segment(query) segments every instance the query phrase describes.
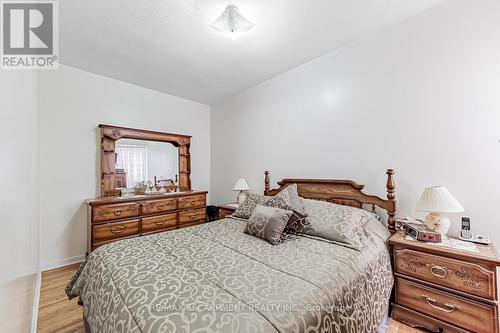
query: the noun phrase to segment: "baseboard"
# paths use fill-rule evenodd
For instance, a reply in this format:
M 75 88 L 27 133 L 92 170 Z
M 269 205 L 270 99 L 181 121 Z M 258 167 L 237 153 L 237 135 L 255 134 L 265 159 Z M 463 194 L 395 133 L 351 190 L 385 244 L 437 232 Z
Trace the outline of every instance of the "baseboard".
M 38 312 L 39 308 L 41 289 L 42 275 L 41 271 L 39 271 L 35 274 L 37 274 L 36 279 L 35 292 L 33 305 L 32 316 L 31 333 L 36 333 L 37 331 Z
M 77 256 L 68 258 L 61 260 L 52 262 L 44 263 L 40 265 L 40 271 L 45 271 L 63 267 L 69 265 L 81 262 L 85 259 L 85 254 L 84 254 Z

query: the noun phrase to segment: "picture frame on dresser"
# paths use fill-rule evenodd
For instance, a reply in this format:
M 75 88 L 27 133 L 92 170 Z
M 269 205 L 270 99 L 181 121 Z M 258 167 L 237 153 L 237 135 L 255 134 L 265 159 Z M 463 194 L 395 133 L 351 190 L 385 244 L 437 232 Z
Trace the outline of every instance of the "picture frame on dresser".
M 389 242 L 392 247 L 395 279 L 395 300 L 392 311 L 392 317 L 397 320 L 416 328 L 422 328 L 435 332 L 458 332 L 499 333 L 497 281 L 497 269 L 500 265 L 500 258 L 493 244 L 487 245 L 476 244 L 477 252 L 466 251 L 443 246 L 438 243 L 430 243 L 407 239 L 402 231 L 396 233 L 390 238 Z

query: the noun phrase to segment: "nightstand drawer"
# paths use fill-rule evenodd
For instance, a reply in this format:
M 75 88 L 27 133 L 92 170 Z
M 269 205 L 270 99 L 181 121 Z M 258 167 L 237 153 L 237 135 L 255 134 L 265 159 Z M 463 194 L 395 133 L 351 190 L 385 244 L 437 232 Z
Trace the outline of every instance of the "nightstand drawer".
M 221 219 L 225 218 L 230 215 L 234 213 L 234 211 L 230 210 L 223 209 L 219 209 L 219 219 Z
M 433 255 L 415 251 L 408 249 L 395 249 L 395 268 L 396 272 L 426 281 L 492 300 L 496 299 L 495 290 L 495 273 L 494 268 L 488 269 L 480 265 L 472 263 Z
M 496 306 L 489 305 L 471 300 L 400 278 L 396 278 L 396 298 L 397 304 L 439 319 L 470 331 L 489 333 L 497 332 L 497 313 Z
M 412 310 L 407 308 L 393 303 L 392 318 L 398 321 L 409 325 L 414 328 L 423 329 L 432 332 L 457 333 L 471 333 L 471 331 L 466 330 L 432 317 L 426 315 Z

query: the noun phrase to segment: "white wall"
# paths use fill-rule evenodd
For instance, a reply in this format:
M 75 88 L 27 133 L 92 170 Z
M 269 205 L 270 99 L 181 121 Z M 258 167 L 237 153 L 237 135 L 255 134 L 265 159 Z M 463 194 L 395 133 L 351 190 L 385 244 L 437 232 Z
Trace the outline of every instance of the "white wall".
M 192 135 L 192 181 L 193 189 L 209 190 L 210 164 L 210 119 L 208 106 L 150 90 L 62 65 L 59 70 L 41 72 L 39 95 L 40 111 L 40 132 L 41 222 L 40 257 L 42 268 L 66 259 L 83 255 L 86 250 L 86 211 L 84 200 L 98 196 L 98 188 L 97 184 L 99 159 L 97 125 L 101 123 L 129 127 Z
M 12 269 L 0 269 L 0 283 L 13 277 L 35 272 L 38 258 L 37 251 L 39 202 L 38 161 L 38 136 L 37 91 L 36 71 L 10 71 L 4 70 L 0 75 L 0 89 L 1 93 L 0 104 L 0 147 L 2 154 L 0 166 L 0 182 L 2 190 L 0 192 L 0 210 L 2 214 L 2 232 L 0 232 L 0 257 L 2 261 L 2 267 L 8 267 Z
M 29 332 L 34 295 L 35 272 L 38 266 L 39 187 L 39 163 L 37 97 L 37 86 L 36 71 L 15 71 L 1 70 L 0 77 L 0 150 L 2 154 L 0 160 L 0 209 L 2 213 L 0 240 L 0 332 Z
M 385 196 L 385 168 L 395 168 L 399 214 L 416 214 L 413 209 L 424 186 L 438 184 L 446 185 L 467 210 L 464 214 L 453 215 L 454 231 L 458 232 L 460 216 L 470 216 L 473 229 L 488 233 L 500 244 L 500 143 L 500 2 L 493 0 L 453 0 L 411 19 L 299 67 L 227 99 L 211 108 L 212 156 L 211 194 L 213 202 L 220 203 L 235 200 L 231 189 L 237 178 L 245 177 L 254 191 L 263 190 L 263 170 L 270 170 L 273 183 L 284 177 L 331 178 L 348 178 L 366 184 L 366 192 Z

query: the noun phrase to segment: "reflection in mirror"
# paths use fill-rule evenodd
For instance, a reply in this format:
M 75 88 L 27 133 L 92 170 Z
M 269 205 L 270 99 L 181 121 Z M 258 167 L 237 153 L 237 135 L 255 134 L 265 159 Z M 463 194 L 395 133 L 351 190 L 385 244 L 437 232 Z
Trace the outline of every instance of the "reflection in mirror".
M 178 148 L 170 143 L 130 139 L 120 139 L 116 141 L 115 150 L 115 189 L 131 188 L 135 189 L 135 194 L 143 194 L 149 183 L 150 187 L 154 184 L 157 191 L 163 188 L 168 192 L 172 192 L 176 190 L 179 163 L 178 158 Z

